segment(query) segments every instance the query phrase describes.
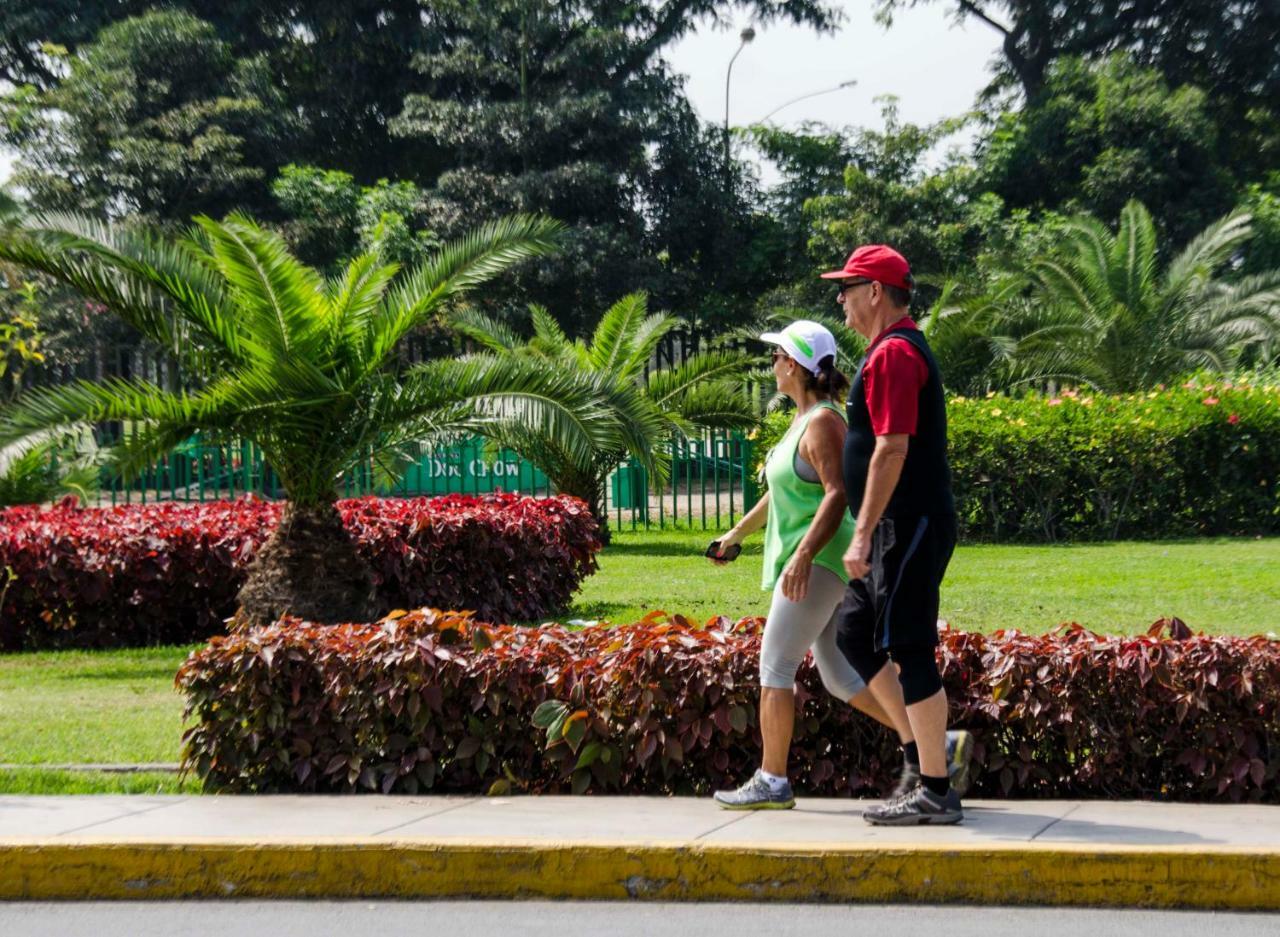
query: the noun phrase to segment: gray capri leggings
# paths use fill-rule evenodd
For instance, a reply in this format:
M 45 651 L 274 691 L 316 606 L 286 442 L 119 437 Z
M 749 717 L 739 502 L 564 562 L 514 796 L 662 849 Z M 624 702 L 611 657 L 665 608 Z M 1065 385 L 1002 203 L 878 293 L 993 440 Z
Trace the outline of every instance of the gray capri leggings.
M 843 703 L 865 688 L 865 683 L 836 646 L 836 618 L 847 584 L 831 570 L 815 565 L 811 568 L 808 591 L 801 602 L 792 602 L 783 594 L 780 581 L 774 587 L 772 601 L 766 622 L 760 658 L 760 682 L 762 687 L 791 690 L 794 686 L 795 676 L 806 652 L 811 648 L 824 688 Z

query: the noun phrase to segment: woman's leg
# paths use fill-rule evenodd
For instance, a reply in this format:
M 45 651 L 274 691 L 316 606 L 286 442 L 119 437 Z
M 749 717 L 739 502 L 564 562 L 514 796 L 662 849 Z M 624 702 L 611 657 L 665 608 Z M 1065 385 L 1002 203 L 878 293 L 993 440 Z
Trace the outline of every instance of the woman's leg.
M 838 605 L 830 617 L 826 626 L 817 637 L 812 646 L 815 662 L 824 686 L 828 693 L 886 726 L 895 730 L 904 744 L 913 740 L 910 726 L 904 717 L 901 725 L 896 724 L 836 645 L 838 610 Z
M 762 687 L 760 710 L 760 720 L 763 744 L 762 768 L 765 772 L 780 777 L 786 777 L 788 754 L 794 726 L 794 691 L 770 687 Z
M 826 628 L 843 593 L 844 583 L 831 571 L 814 565 L 810 574 L 809 586 L 805 599 L 800 602 L 792 602 L 782 594 L 780 586 L 775 587 L 763 638 L 760 661 L 761 696 L 760 715 L 763 748 L 762 769 L 773 776 L 785 777 L 788 753 L 794 726 L 794 687 L 795 675 L 809 648 Z

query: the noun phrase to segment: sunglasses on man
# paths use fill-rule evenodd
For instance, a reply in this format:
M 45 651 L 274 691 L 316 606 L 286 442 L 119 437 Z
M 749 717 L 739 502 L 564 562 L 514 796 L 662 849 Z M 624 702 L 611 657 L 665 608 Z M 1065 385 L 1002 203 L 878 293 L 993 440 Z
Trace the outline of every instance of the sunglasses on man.
M 876 281 L 868 279 L 860 279 L 853 281 L 839 284 L 837 288 L 837 301 L 842 301 L 845 292 L 849 289 L 860 286 L 869 284 Z

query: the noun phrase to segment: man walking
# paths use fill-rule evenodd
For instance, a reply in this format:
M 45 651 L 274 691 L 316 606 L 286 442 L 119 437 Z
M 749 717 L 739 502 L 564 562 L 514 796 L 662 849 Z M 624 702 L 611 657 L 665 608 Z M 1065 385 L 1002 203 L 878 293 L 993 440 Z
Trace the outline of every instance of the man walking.
M 848 423 L 843 468 L 848 504 L 856 519 L 855 533 L 843 561 L 850 580 L 839 613 L 837 644 L 894 723 L 904 740 L 905 767 L 896 792 L 884 804 L 863 813 L 869 823 L 887 825 L 959 822 L 963 817 L 960 799 L 948 780 L 946 745 L 947 702 L 935 658 L 940 585 L 956 541 L 956 523 L 947 458 L 945 401 L 939 369 L 924 337 L 907 313 L 913 281 L 905 257 L 885 245 L 865 245 L 855 250 L 842 269 L 820 275 L 838 282 L 837 299 L 844 311 L 846 325 L 870 340 L 868 350 L 854 375 L 847 404 Z

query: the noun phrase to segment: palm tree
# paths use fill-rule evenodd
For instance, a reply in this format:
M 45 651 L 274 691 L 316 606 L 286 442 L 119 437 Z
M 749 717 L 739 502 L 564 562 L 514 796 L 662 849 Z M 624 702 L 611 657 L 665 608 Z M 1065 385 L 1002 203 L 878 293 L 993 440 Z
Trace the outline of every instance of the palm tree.
M 741 383 L 751 359 L 739 351 L 716 349 L 692 355 L 681 365 L 668 368 L 656 366 L 652 359 L 662 339 L 681 323 L 677 318 L 659 313 L 649 314 L 646 294 L 640 292 L 626 295 L 604 313 L 589 341 L 569 339 L 546 308 L 531 306 L 533 336 L 526 341 L 505 324 L 473 310 L 464 310 L 453 319 L 457 332 L 508 360 L 541 360 L 561 372 L 596 381 L 605 389 L 620 445 L 601 446 L 589 454 L 566 447 L 561 440 L 534 427 L 507 426 L 506 443 L 540 468 L 558 490 L 586 500 L 603 526 L 607 526 L 605 480 L 630 454 L 658 480 L 666 478 L 667 461 L 661 454 L 661 444 L 674 435 L 688 434 L 696 428 L 738 428 L 753 425 L 757 418 Z
M 131 421 L 140 431 L 115 452 L 116 465 L 127 474 L 147 465 L 198 430 L 214 440 L 247 439 L 257 444 L 282 483 L 287 499 L 279 526 L 255 558 L 240 596 L 242 621 L 265 624 L 287 612 L 322 622 L 365 619 L 376 611 L 371 572 L 358 557 L 335 507 L 340 476 L 357 461 L 372 459 L 383 476 L 395 477 L 426 441 L 464 433 L 501 434 L 508 423 L 537 428 L 578 458 L 619 441 L 613 424 L 604 418 L 600 391 L 578 374 L 557 372 L 538 362 L 484 354 L 428 362 L 405 370 L 396 366 L 396 345 L 451 297 L 492 277 L 520 260 L 552 249 L 560 227 L 551 220 L 517 217 L 485 225 L 405 274 L 373 253 L 355 258 L 340 275 L 328 280 L 290 255 L 282 239 L 241 215 L 219 222 L 201 217 L 180 241 L 75 218 L 55 217 L 0 229 L 0 258 L 43 272 L 109 307 L 149 339 L 172 352 L 198 380 L 196 389 L 170 391 L 138 379 L 78 383 L 27 392 L 0 419 L 0 446 L 39 432 L 99 421 Z
M 947 391 L 974 396 L 991 391 L 1006 391 L 1021 385 L 1043 385 L 1054 379 L 1055 374 L 1046 372 L 1034 352 L 1066 336 L 1075 336 L 1075 325 L 1062 323 L 1059 311 L 1032 298 L 1025 275 L 1006 273 L 997 276 L 984 291 L 972 291 L 956 281 L 948 281 L 932 306 L 919 322 L 938 363 Z
M 98 469 L 92 453 L 82 453 L 69 441 L 38 434 L 0 449 L 0 508 L 11 506 L 41 504 L 72 494 L 84 503 L 98 484 Z
M 1034 314 L 1043 317 L 1042 328 L 1025 329 L 1015 356 L 1025 379 L 1075 381 L 1109 392 L 1137 391 L 1200 368 L 1222 371 L 1232 368 L 1243 350 L 1254 345 L 1269 354 L 1280 331 L 1280 270 L 1227 283 L 1217 277 L 1251 235 L 1250 214 L 1237 210 L 1210 225 L 1160 271 L 1156 229 L 1147 208 L 1135 200 L 1125 205 L 1115 235 L 1093 217 L 1081 216 L 1068 222 L 1060 250 L 1034 261 L 1026 272 Z

